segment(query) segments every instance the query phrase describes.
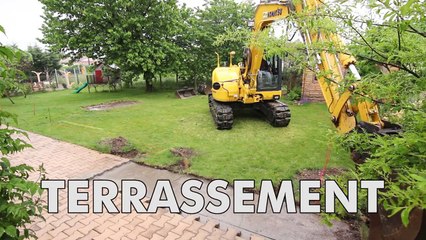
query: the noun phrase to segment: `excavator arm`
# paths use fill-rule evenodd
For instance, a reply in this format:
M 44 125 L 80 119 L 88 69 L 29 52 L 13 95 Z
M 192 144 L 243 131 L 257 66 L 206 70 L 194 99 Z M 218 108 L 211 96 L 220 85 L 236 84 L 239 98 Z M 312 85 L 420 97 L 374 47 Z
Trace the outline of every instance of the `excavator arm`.
M 342 93 L 338 91 L 339 85 L 342 84 L 346 73 L 351 72 L 358 81 L 361 78 L 355 66 L 356 61 L 354 57 L 343 53 L 333 53 L 325 51 L 316 52 L 316 70 L 325 73 L 331 73 L 325 76 L 321 74 L 317 77 L 319 83 L 332 120 L 332 121 L 340 133 L 347 133 L 357 128 L 362 128 L 370 132 L 391 132 L 398 127 L 381 120 L 378 107 L 374 102 L 368 102 L 364 101 L 356 104 L 351 104 L 351 98 L 356 87 L 355 85 L 350 86 L 347 90 Z M 323 1 L 315 0 L 304 0 L 295 2 L 287 0 L 281 0 L 277 1 L 261 1 L 255 12 L 253 31 L 258 32 L 263 30 L 269 26 L 274 22 L 287 18 L 291 13 L 300 13 L 307 9 L 312 10 L 318 9 L 323 5 Z M 257 46 L 252 45 L 246 53 L 245 69 L 242 77 L 249 86 L 255 89 L 257 75 L 262 63 L 264 54 L 264 50 Z M 338 36 L 334 34 L 321 32 L 319 29 L 309 29 L 301 33 L 307 47 L 317 42 L 331 42 L 336 46 L 342 46 L 342 42 Z

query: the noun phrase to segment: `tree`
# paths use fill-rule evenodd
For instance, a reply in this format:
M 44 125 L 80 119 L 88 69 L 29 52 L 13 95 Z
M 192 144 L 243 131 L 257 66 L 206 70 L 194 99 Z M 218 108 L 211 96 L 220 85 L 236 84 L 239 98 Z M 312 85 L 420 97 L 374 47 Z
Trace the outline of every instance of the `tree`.
M 25 132 L 13 129 L 9 129 L 8 124 L 11 120 L 16 122 L 16 116 L 0 109 L 0 125 L 7 127 L 0 128 L 0 151 L 1 155 L 0 162 L 0 239 L 20 239 L 34 237 L 34 234 L 25 226 L 33 220 L 32 217 L 41 217 L 43 206 L 40 200 L 42 191 L 38 182 L 28 180 L 30 173 L 35 171 L 32 167 L 25 164 L 15 166 L 10 163 L 6 156 L 21 151 L 25 148 L 30 147 L 21 137 L 11 137 L 15 135 L 27 136 Z M 0 42 L 0 93 L 2 93 L 16 83 L 15 78 L 18 71 L 10 63 L 17 63 L 20 54 L 18 50 L 4 46 Z M 41 178 L 43 175 L 43 170 L 39 167 L 38 171 Z M 4 33 L 4 28 L 0 25 L 0 33 Z
M 402 0 L 372 1 L 362 0 L 348 1 L 343 0 L 323 5 L 318 9 L 290 14 L 287 20 L 295 23 L 302 32 L 310 31 L 319 32 L 325 37 L 329 33 L 343 35 L 349 43 L 356 58 L 360 60 L 361 69 L 364 74 L 362 80 L 357 80 L 349 74 L 339 83 L 332 82 L 329 78 L 330 84 L 337 84 L 337 89 L 347 89 L 351 84 L 356 86 L 351 102 L 361 101 L 374 102 L 380 105 L 380 113 L 383 118 L 402 125 L 404 130 L 397 136 L 379 136 L 362 132 L 339 136 L 336 141 L 345 149 L 369 154 L 366 161 L 358 166 L 356 170 L 338 178 L 341 186 L 345 185 L 348 179 L 382 179 L 386 182 L 384 190 L 379 192 L 380 202 L 390 217 L 399 214 L 405 226 L 409 223 L 410 212 L 414 209 L 426 209 L 426 94 L 426 21 L 425 15 L 426 5 L 425 1 Z M 315 64 L 315 54 L 324 51 L 332 53 L 349 53 L 347 48 L 342 45 L 326 40 L 320 43 L 310 44 L 292 43 L 288 41 L 290 34 L 278 38 L 268 35 L 268 31 L 255 35 L 246 35 L 248 40 L 262 48 L 270 55 L 289 56 L 303 67 L 312 68 Z M 231 41 L 236 37 L 245 33 L 229 32 L 221 39 Z M 394 69 L 387 74 L 379 73 L 377 65 Z M 316 70 L 318 76 L 330 76 L 330 72 Z M 362 194 L 358 202 L 365 208 L 366 199 L 361 199 L 366 194 Z M 347 214 L 342 207 L 336 212 L 340 216 Z M 358 11 L 361 5 L 365 11 Z M 306 55 L 311 58 L 306 62 Z M 328 218 L 335 216 L 327 214 Z
M 46 51 L 42 49 L 38 46 L 29 46 L 27 50 L 27 51 L 32 57 L 32 70 L 38 72 L 43 72 L 56 69 L 60 69 L 61 67 L 60 63 L 59 62 L 61 58 L 62 57 L 58 54 L 50 51 Z
M 105 0 L 101 1 L 91 1 L 79 0 L 75 1 L 59 0 L 39 0 L 44 6 L 45 21 L 42 30 L 44 37 L 42 42 L 49 45 L 55 51 L 61 51 L 74 58 L 85 56 L 101 60 L 107 64 L 115 63 L 131 79 L 141 74 L 153 75 L 153 73 L 163 68 L 164 60 L 166 56 L 174 54 L 175 46 L 173 41 L 178 23 L 178 8 L 175 0 L 162 0 L 148 1 L 144 0 L 128 1 Z
M 381 114 L 386 118 L 403 126 L 404 131 L 400 137 L 372 137 L 365 134 L 354 134 L 344 138 L 341 144 L 354 147 L 360 151 L 369 151 L 370 155 L 366 162 L 359 166 L 356 176 L 361 179 L 383 179 L 386 183 L 384 191 L 380 192 L 381 202 L 390 215 L 400 214 L 404 226 L 409 223 L 410 212 L 415 208 L 426 209 L 426 103 L 425 99 L 426 85 L 426 49 L 426 19 L 423 13 L 426 9 L 426 3 L 422 1 L 401 1 L 397 0 L 385 1 L 365 1 L 359 0 L 352 3 L 344 2 L 340 5 L 329 8 L 335 18 L 341 19 L 349 31 L 347 35 L 351 38 L 353 53 L 362 60 L 361 65 L 364 70 L 378 65 L 392 70 L 385 74 L 379 74 L 375 71 L 364 72 L 363 79 L 357 83 L 356 98 L 360 100 L 377 102 L 381 104 Z M 370 16 L 351 15 L 357 4 L 361 4 L 367 9 L 374 14 L 374 18 Z
M 246 43 L 244 38 L 236 38 L 231 42 L 225 42 L 217 46 L 215 43 L 217 37 L 229 31 L 236 31 L 242 28 L 246 28 L 248 20 L 252 19 L 254 14 L 254 4 L 251 2 L 237 3 L 232 0 L 205 0 L 204 9 L 197 9 L 195 15 L 192 21 L 193 26 L 190 32 L 193 39 L 190 49 L 191 58 L 186 61 L 190 61 L 188 73 L 192 78 L 209 79 L 211 74 L 217 64 L 215 52 L 219 53 L 222 57 L 222 61 L 229 58 L 229 52 L 233 51 L 237 52 L 235 63 L 242 59 L 242 51 Z

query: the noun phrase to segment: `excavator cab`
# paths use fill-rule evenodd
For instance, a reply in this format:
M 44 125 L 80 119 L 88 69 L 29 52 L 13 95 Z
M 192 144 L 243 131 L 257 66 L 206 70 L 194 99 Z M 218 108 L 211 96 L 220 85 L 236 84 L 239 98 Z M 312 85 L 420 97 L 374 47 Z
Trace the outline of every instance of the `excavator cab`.
M 262 59 L 262 63 L 258 73 L 257 76 L 257 90 L 258 92 L 265 91 L 280 91 L 282 86 L 282 62 L 280 58 L 276 56 L 273 57 L 269 59 L 269 61 Z

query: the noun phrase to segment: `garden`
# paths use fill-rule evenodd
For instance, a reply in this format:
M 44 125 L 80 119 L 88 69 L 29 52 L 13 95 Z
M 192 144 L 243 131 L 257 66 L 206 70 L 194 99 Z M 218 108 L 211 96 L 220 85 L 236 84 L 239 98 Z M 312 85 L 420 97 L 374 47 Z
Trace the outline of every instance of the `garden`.
M 237 111 L 233 130 L 227 131 L 217 131 L 208 108 L 207 96 L 201 95 L 187 99 L 177 99 L 173 91 L 159 91 L 146 94 L 140 87 L 121 91 L 89 93 L 85 91 L 75 95 L 69 90 L 35 94 L 13 98 L 14 105 L 7 99 L 1 99 L 0 104 L 5 111 L 19 114 L 19 121 L 16 127 L 101 151 L 110 151 L 99 144 L 102 140 L 120 137 L 127 139 L 131 145 L 141 153 L 135 160 L 148 165 L 166 167 L 174 165 L 178 160 L 171 151 L 174 148 L 189 148 L 195 152 L 190 160 L 190 167 L 181 171 L 208 178 L 221 178 L 230 181 L 240 178 L 260 180 L 271 179 L 277 182 L 282 179 L 290 179 L 301 170 L 308 169 L 323 169 L 326 159 L 326 154 L 331 136 L 335 133 L 324 104 L 314 103 L 300 105 L 289 102 L 292 113 L 292 120 L 288 128 L 273 128 L 262 115 L 254 111 Z M 348 152 L 335 150 L 332 155 L 329 167 L 352 168 L 353 164 L 350 160 Z M 132 105 L 97 111 L 90 111 L 85 107 L 119 101 L 136 101 Z
M 426 80 L 426 21 L 425 17 L 426 5 L 423 1 L 402 0 L 372 1 L 356 0 L 325 3 L 316 1 L 295 1 L 289 6 L 287 1 L 261 1 L 262 12 L 255 11 L 256 6 L 252 1 L 208 0 L 201 7 L 191 8 L 178 1 L 123 1 L 105 0 L 98 2 L 55 0 L 38 0 L 43 6 L 42 47 L 28 46 L 27 51 L 0 43 L 0 119 L 1 153 L 6 155 L 21 151 L 31 145 L 12 137 L 22 129 L 103 152 L 129 158 L 139 164 L 209 179 L 251 179 L 255 180 L 270 179 L 277 185 L 280 181 L 319 178 L 324 173 L 336 173 L 333 179 L 345 189 L 349 180 L 377 179 L 384 182 L 384 189 L 378 193 L 380 207 L 378 213 L 368 215 L 366 194 L 361 194 L 357 202 L 360 212 L 348 213 L 339 203 L 333 214 L 323 214 L 325 221 L 352 218 L 370 227 L 370 236 L 384 238 L 386 234 L 404 235 L 408 232 L 414 236 L 425 234 L 426 198 Z M 28 181 L 28 173 L 35 170 L 27 165 L 14 166 L 3 154 L 0 163 L 0 237 L 20 237 L 17 229 L 32 221 L 30 217 L 41 213 L 41 204 L 32 202 L 35 194 L 41 191 L 36 182 Z M 289 127 L 273 128 L 259 112 L 239 108 L 232 117 L 231 106 L 217 104 L 222 99 L 245 103 L 266 103 L 260 110 L 276 123 L 289 119 L 282 104 L 262 100 L 282 99 L 292 111 Z M 213 88 L 218 96 L 199 95 L 184 99 L 176 98 L 175 89 L 189 87 L 207 86 Z M 327 104 L 309 102 L 300 95 L 306 93 L 305 82 L 321 90 L 319 96 Z M 223 111 L 219 120 L 225 129 L 228 119 L 234 117 L 232 130 L 217 131 L 208 105 L 213 113 Z M 214 67 L 225 66 L 218 74 L 228 71 L 223 80 L 212 73 Z M 0 35 L 7 32 L 0 24 Z M 18 129 L 4 128 L 7 124 Z M 305 78 L 307 72 L 311 73 L 311 78 Z

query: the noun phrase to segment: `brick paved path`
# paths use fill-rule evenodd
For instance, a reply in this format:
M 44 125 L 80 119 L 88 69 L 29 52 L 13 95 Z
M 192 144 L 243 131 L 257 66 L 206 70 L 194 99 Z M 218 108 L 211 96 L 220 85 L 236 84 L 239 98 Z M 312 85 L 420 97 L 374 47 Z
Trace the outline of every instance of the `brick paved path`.
M 66 193 L 60 190 L 59 214 L 43 214 L 47 221 L 36 221 L 31 227 L 40 239 L 159 239 L 240 239 L 240 232 L 235 229 L 221 227 L 219 222 L 201 219 L 197 216 L 184 216 L 177 214 L 171 214 L 164 210 L 159 211 L 155 214 L 67 214 Z M 130 160 L 106 154 L 102 154 L 76 145 L 59 141 L 29 132 L 29 137 L 34 148 L 10 156 L 12 164 L 26 163 L 33 166 L 38 166 L 43 163 L 47 173 L 47 177 L 51 179 L 90 179 L 104 172 L 118 167 Z M 261 237 L 253 234 L 250 239 L 264 239 Z

